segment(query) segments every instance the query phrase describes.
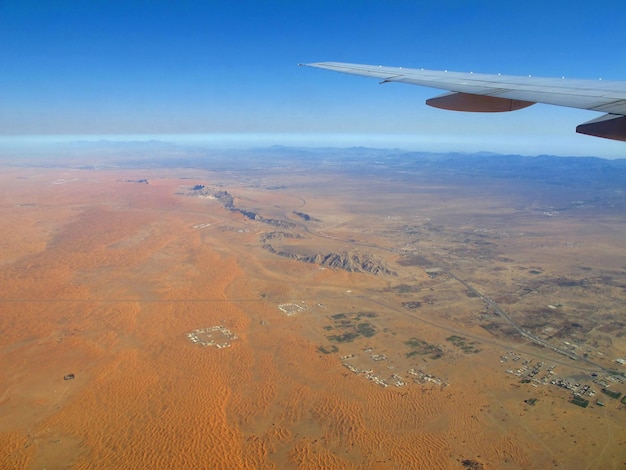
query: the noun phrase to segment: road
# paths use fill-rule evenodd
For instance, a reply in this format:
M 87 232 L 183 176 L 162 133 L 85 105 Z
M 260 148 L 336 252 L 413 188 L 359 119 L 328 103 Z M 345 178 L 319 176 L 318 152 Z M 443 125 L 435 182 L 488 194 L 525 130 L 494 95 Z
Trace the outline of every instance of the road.
M 584 370 L 594 370 L 609 373 L 614 373 L 614 372 L 584 357 L 578 355 L 571 351 L 562 349 L 524 329 L 515 322 L 508 313 L 501 309 L 495 301 L 487 296 L 480 292 L 467 281 L 457 276 L 446 266 L 446 274 L 461 284 L 470 292 L 485 302 L 490 309 L 507 322 L 524 338 L 533 343 L 549 349 L 574 361 L 579 361 L 579 366 L 567 365 Z M 344 240 L 338 237 L 331 236 L 312 230 L 306 225 L 298 220 L 298 226 L 306 232 L 310 234 L 318 237 L 351 244 L 358 246 L 377 249 L 393 253 L 398 253 L 392 248 L 379 246 L 374 244 L 359 242 L 352 240 Z M 426 321 L 440 328 L 447 329 L 454 332 L 467 335 L 466 333 L 449 328 L 446 328 L 439 324 L 420 318 L 422 321 Z M 306 201 L 298 196 L 302 203 L 297 210 L 302 208 L 306 205 Z M 589 367 L 580 366 L 580 362 L 586 363 Z M 391 308 L 388 303 L 384 307 Z M 374 301 L 382 306 L 380 301 Z M 475 338 L 484 341 L 484 338 Z

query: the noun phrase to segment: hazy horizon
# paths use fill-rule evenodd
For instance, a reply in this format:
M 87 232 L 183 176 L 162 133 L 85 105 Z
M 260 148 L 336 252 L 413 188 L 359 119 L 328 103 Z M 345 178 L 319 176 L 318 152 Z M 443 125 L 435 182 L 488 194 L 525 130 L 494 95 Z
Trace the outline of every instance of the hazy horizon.
M 626 9 L 604 0 L 590 5 L 559 1 L 547 3 L 533 0 L 524 4 L 480 2 L 384 2 L 368 0 L 355 5 L 348 2 L 187 2 L 183 4 L 135 2 L 46 3 L 10 0 L 0 3 L 0 63 L 4 64 L 0 84 L 0 134 L 5 135 L 142 135 L 253 134 L 259 142 L 282 144 L 298 140 L 309 145 L 375 145 L 445 151 L 486 151 L 524 154 L 591 155 L 614 159 L 626 155 L 624 143 L 575 134 L 575 126 L 599 116 L 593 112 L 539 104 L 513 113 L 490 114 L 449 112 L 425 106 L 425 100 L 441 94 L 441 90 L 393 83 L 380 86 L 373 80 L 297 66 L 301 62 L 336 61 L 457 71 L 614 80 L 626 80 L 622 27 L 626 20 Z M 598 54 L 598 45 L 611 45 L 611 53 Z
M 617 152 L 598 152 L 594 154 L 587 153 L 585 148 L 563 146 L 559 152 L 534 152 L 535 148 L 532 144 L 511 146 L 505 138 L 490 141 L 488 146 L 478 138 L 460 140 L 451 136 L 426 136 L 407 134 L 342 134 L 336 133 L 318 134 L 296 133 L 204 133 L 202 134 L 65 134 L 0 136 L 0 155 L 5 152 L 7 157 L 14 151 L 43 150 L 52 152 L 64 146 L 80 143 L 93 144 L 104 142 L 137 144 L 155 142 L 187 146 L 197 146 L 215 150 L 226 149 L 246 150 L 251 148 L 280 146 L 291 147 L 320 148 L 328 147 L 341 148 L 364 147 L 378 149 L 395 149 L 401 151 L 418 151 L 438 153 L 491 153 L 503 155 L 513 154 L 531 157 L 541 155 L 551 155 L 565 157 L 594 157 L 611 160 L 626 158 L 624 154 Z M 624 144 L 615 141 L 616 147 Z

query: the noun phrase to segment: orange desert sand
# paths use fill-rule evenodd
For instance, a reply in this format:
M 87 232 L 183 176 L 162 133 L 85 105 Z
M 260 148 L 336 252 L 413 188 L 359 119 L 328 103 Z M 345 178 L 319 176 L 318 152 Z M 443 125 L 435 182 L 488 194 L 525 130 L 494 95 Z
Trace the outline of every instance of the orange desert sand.
M 555 386 L 526 383 L 506 371 L 526 360 L 554 365 L 559 373 L 589 377 L 592 366 L 569 370 L 578 363 L 523 339 L 491 333 L 477 323 L 485 304 L 451 275 L 438 275 L 437 267 L 451 268 L 451 257 L 426 269 L 410 259 L 445 257 L 446 246 L 463 246 L 460 239 L 443 239 L 430 224 L 452 225 L 452 218 L 470 218 L 464 197 L 429 196 L 435 185 L 409 196 L 420 202 L 400 204 L 414 223 L 431 229 L 420 253 L 411 258 L 397 251 L 402 242 L 382 227 L 396 216 L 383 211 L 400 198 L 409 198 L 408 184 L 388 196 L 372 179 L 368 194 L 345 175 L 316 190 L 327 175 L 311 183 L 302 175 L 278 175 L 268 183 L 291 182 L 289 189 L 269 191 L 234 176 L 201 170 L 82 170 L 5 167 L 0 175 L 2 223 L 0 227 L 0 380 L 0 468 L 183 468 L 472 469 L 621 468 L 626 460 L 626 411 L 619 401 L 598 393 L 587 409 L 569 403 L 570 392 Z M 559 254 L 567 236 L 550 246 L 563 228 L 554 221 L 532 241 L 501 239 L 491 270 L 460 262 L 455 275 L 515 313 L 538 301 L 544 309 L 558 297 L 538 289 L 534 298 L 505 303 L 508 286 L 539 264 L 557 277 L 575 263 L 623 269 L 626 264 L 623 219 L 607 220 L 600 236 L 593 227 L 576 226 L 583 241 L 596 240 L 596 256 L 581 250 Z M 332 252 L 357 248 L 392 269 L 396 275 L 376 275 L 303 262 L 273 253 L 258 240 L 266 233 L 281 232 L 301 233 L 302 238 L 278 237 L 267 242 L 276 250 Z M 265 217 L 292 221 L 291 229 L 276 228 L 225 208 L 216 198 L 188 195 L 196 183 L 234 194 L 236 207 L 260 210 Z M 624 337 L 613 337 L 603 364 L 608 368 L 614 357 L 626 356 Z M 473 217 L 505 210 L 502 205 L 486 196 Z M 350 321 L 372 331 L 345 343 L 335 338 L 353 330 Z M 537 231 L 532 217 L 501 229 L 521 232 Z M 309 213 L 320 221 L 306 223 L 293 212 Z M 626 297 L 618 288 L 613 299 L 617 307 Z M 526 271 L 512 266 L 505 256 L 515 259 Z M 595 405 L 599 396 L 606 406 Z

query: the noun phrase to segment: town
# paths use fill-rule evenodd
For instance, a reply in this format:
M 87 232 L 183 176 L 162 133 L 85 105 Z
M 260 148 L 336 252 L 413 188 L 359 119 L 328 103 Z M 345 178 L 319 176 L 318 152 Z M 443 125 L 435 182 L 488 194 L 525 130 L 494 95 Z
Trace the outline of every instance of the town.
M 551 385 L 571 392 L 570 402 L 586 409 L 590 402 L 590 398 L 595 397 L 598 392 L 591 384 L 597 384 L 603 394 L 614 399 L 619 399 L 623 393 L 611 389 L 612 386 L 619 386 L 624 384 L 623 378 L 612 374 L 600 374 L 592 371 L 587 377 L 578 375 L 574 377 L 558 376 L 555 371 L 556 365 L 552 364 L 547 366 L 543 361 L 533 363 L 532 359 L 525 358 L 516 353 L 510 351 L 500 357 L 500 363 L 512 362 L 522 364 L 518 367 L 506 369 L 506 373 L 519 377 L 522 384 L 529 384 L 535 387 L 542 385 Z M 606 405 L 603 401 L 597 398 L 595 404 L 601 407 Z

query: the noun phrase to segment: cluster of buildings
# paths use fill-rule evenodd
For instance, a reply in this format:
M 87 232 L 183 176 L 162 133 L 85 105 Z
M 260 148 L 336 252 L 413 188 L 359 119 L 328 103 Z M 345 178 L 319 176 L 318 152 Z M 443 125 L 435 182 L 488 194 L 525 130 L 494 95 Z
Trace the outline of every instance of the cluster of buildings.
M 292 316 L 296 314 L 306 310 L 306 307 L 302 305 L 294 303 L 286 303 L 284 304 L 279 304 L 278 306 L 279 310 L 288 316 Z
M 407 384 L 404 381 L 403 377 L 400 376 L 396 374 L 392 374 L 392 379 L 396 380 L 395 384 L 393 384 L 397 387 L 401 387 Z
M 219 349 L 229 347 L 231 346 L 230 341 L 237 339 L 237 336 L 226 327 L 218 325 L 219 326 L 214 326 L 195 330 L 187 334 L 188 339 L 193 343 L 205 346 L 214 346 Z M 217 342 L 213 335 L 217 333 L 221 334 L 224 341 Z
M 355 374 L 363 374 L 369 380 L 374 383 L 386 388 L 390 385 L 397 387 L 402 387 L 407 385 L 407 380 L 396 373 L 392 374 L 389 379 L 384 379 L 374 374 L 373 369 L 359 369 L 349 362 L 351 359 L 355 358 L 355 354 L 349 354 L 341 357 L 342 365 Z M 418 370 L 411 369 L 407 372 L 413 377 L 413 382 L 421 384 L 432 383 L 445 388 L 448 384 L 439 378 Z M 370 359 L 375 362 L 385 361 L 388 358 L 383 354 L 378 354 L 374 353 L 373 348 L 364 348 L 365 352 L 370 354 Z M 388 365 L 387 369 L 394 369 L 394 365 Z
M 541 384 L 545 385 L 549 383 L 554 373 L 555 364 L 544 368 L 545 364 L 544 362 L 540 362 L 533 364 L 531 359 L 524 359 L 520 355 L 513 352 L 507 352 L 507 354 L 500 357 L 500 362 L 505 363 L 509 361 L 518 362 L 523 359 L 520 367 L 516 369 L 507 369 L 506 372 L 518 377 L 522 377 L 529 382 L 533 381 L 533 387 L 537 384 Z
M 448 385 L 448 383 L 444 382 L 442 379 L 418 370 L 410 369 L 408 373 L 416 377 L 413 381 L 424 384 L 429 382 L 439 386 L 444 387 Z
M 555 365 L 552 365 L 544 369 L 545 362 L 540 362 L 532 365 L 532 360 L 525 360 L 519 368 L 514 370 L 510 369 L 505 370 L 507 373 L 530 380 L 535 383 L 545 385 L 549 382 L 554 374 Z M 536 377 L 537 375 L 541 375 L 540 377 Z
M 591 397 L 595 395 L 596 391 L 592 390 L 590 385 L 586 384 L 582 385 L 577 382 L 568 380 L 564 378 L 557 378 L 550 381 L 550 384 L 566 389 L 572 392 L 576 396 L 583 397 L 581 396 L 587 395 Z
M 624 380 L 620 377 L 615 375 L 608 375 L 604 377 L 594 377 L 593 382 L 603 387 L 604 388 L 608 388 L 613 384 L 624 384 Z
M 500 356 L 500 361 L 501 363 L 505 363 L 509 361 L 510 360 L 514 362 L 517 362 L 523 358 L 518 354 L 511 351 L 509 351 L 504 355 Z
M 355 374 L 363 373 L 367 379 L 383 387 L 388 387 L 388 383 L 383 379 L 375 375 L 372 369 L 367 369 L 360 370 L 356 367 L 346 361 L 355 357 L 354 353 L 341 357 L 343 366 Z
M 503 363 L 510 361 L 517 362 L 522 360 L 520 367 L 515 369 L 507 369 L 506 372 L 521 378 L 523 383 L 529 383 L 535 387 L 538 385 L 552 385 L 570 391 L 575 400 L 579 399 L 573 402 L 584 407 L 588 401 L 584 397 L 594 397 L 596 393 L 591 384 L 573 378 L 557 377 L 554 371 L 556 365 L 545 366 L 544 362 L 540 362 L 533 364 L 531 359 L 524 359 L 520 355 L 509 352 L 500 358 L 500 362 Z M 604 393 L 611 394 L 605 390 L 608 390 L 610 386 L 615 384 L 619 385 L 625 383 L 621 377 L 614 375 L 607 375 L 600 378 L 597 373 L 591 373 L 592 382 L 601 386 Z M 598 401 L 597 404 L 603 406 L 602 402 Z

